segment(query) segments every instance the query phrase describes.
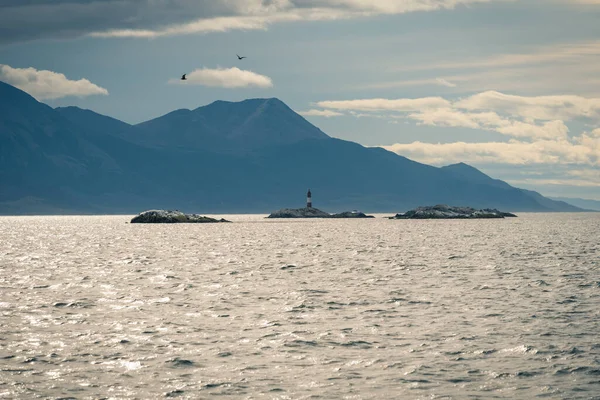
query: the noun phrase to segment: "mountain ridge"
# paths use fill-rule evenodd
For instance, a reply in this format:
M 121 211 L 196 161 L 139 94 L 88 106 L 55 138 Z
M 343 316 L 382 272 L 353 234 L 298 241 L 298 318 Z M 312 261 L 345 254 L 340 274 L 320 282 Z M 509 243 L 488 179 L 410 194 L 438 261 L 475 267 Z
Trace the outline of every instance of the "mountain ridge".
M 0 109 L 0 214 L 55 213 L 135 213 L 148 208 L 184 209 L 194 212 L 254 212 L 267 213 L 279 208 L 303 206 L 304 193 L 309 187 L 313 190 L 315 206 L 332 211 L 363 209 L 370 212 L 401 212 L 418 206 L 442 203 L 480 208 L 496 208 L 508 211 L 573 211 L 569 207 L 494 179 L 465 163 L 439 168 L 417 162 L 380 148 L 367 148 L 357 143 L 331 138 L 278 99 L 251 99 L 240 102 L 217 101 L 193 110 L 177 110 L 141 124 L 131 125 L 110 117 L 76 107 L 51 108 L 3 82 L 0 86 L 0 104 L 11 103 L 10 113 Z
M 582 198 L 560 197 L 547 197 L 555 201 L 559 201 L 567 203 L 585 210 L 596 211 L 600 211 L 600 200 L 586 199 Z
M 244 152 L 268 146 L 288 144 L 308 139 L 324 139 L 328 136 L 292 110 L 280 100 L 275 98 L 266 99 L 249 99 L 238 102 L 231 102 L 219 100 L 192 110 L 180 109 L 135 125 L 137 132 L 137 143 L 160 147 L 170 147 L 173 142 L 188 149 L 198 149 L 208 146 L 214 151 L 225 152 Z M 165 133 L 168 129 L 173 136 L 167 138 Z M 281 133 L 288 128 L 286 134 Z
M 501 180 L 492 178 L 474 167 L 462 162 L 461 163 L 453 164 L 446 166 L 440 168 L 449 172 L 456 176 L 465 177 L 475 182 L 484 183 L 498 187 L 505 188 L 513 188 L 510 184 Z M 535 200 L 541 205 L 552 211 L 559 211 L 567 212 L 569 211 L 576 212 L 583 211 L 578 207 L 563 201 L 558 201 L 547 198 L 535 191 L 524 189 L 518 189 Z

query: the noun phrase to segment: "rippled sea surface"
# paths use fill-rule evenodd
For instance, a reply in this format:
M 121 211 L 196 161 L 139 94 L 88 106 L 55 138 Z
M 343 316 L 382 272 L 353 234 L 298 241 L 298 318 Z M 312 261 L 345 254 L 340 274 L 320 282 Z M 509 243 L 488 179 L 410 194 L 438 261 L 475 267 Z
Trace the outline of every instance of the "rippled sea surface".
M 267 220 L 262 216 L 226 216 L 233 224 L 165 225 L 128 224 L 128 216 L 42 217 L 0 217 L 0 398 L 149 399 L 157 398 L 306 399 L 429 399 L 500 398 L 600 399 L 600 213 L 596 214 L 523 214 L 514 219 L 469 221 L 373 220 Z

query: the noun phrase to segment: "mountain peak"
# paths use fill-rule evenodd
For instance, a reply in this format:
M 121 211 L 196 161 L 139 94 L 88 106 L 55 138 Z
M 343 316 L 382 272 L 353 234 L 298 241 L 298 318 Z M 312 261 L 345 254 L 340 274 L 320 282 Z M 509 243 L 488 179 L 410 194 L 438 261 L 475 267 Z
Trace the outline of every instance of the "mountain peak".
M 255 98 L 237 102 L 218 100 L 190 111 L 178 110 L 137 126 L 150 144 L 171 147 L 185 147 L 191 149 L 200 149 L 208 146 L 227 152 L 243 152 L 265 147 L 290 144 L 309 139 L 325 139 L 329 137 L 277 98 Z
M 463 162 L 459 162 L 459 163 L 452 164 L 442 167 L 444 169 L 454 169 L 454 170 L 458 169 L 462 169 L 475 170 L 479 171 L 478 169 L 470 165 Z
M 470 165 L 463 162 L 458 162 L 460 163 L 453 164 L 446 166 L 440 168 L 458 175 L 467 175 L 472 178 L 477 177 L 487 179 L 493 179 L 478 169 Z
M 503 181 L 492 178 L 478 169 L 474 167 L 463 162 L 458 163 L 445 166 L 440 168 L 445 171 L 454 177 L 478 183 L 492 185 L 498 187 L 507 189 L 512 188 L 510 185 Z
M 252 104 L 257 105 L 255 104 L 272 103 L 281 103 L 285 104 L 280 99 L 276 98 L 272 97 L 274 98 L 251 98 L 238 101 L 216 100 L 206 106 L 208 106 L 218 104 Z
M 248 111 L 254 111 L 263 110 L 271 108 L 283 111 L 294 111 L 285 104 L 285 103 L 277 98 L 253 98 L 240 101 L 235 101 L 217 100 L 207 105 L 196 108 L 194 112 L 205 109 L 222 110 L 241 112 Z

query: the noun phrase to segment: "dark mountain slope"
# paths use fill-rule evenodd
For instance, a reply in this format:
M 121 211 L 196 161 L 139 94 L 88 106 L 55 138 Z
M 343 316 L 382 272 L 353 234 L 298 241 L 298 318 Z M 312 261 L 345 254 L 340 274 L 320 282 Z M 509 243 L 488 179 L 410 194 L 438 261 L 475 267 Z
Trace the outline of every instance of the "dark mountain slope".
M 92 175 L 101 180 L 108 175 L 119 170 L 119 166 L 112 157 L 81 137 L 77 129 L 53 109 L 44 104 L 37 102 L 34 98 L 11 86 L 0 82 L 0 177 L 2 184 L 0 200 L 10 200 L 25 195 L 48 195 L 64 199 L 62 188 L 65 184 L 81 184 Z
M 71 122 L 71 123 L 79 128 L 78 132 L 82 135 L 91 136 L 113 136 L 126 139 L 133 134 L 133 126 L 119 120 L 99 114 L 93 111 L 73 106 L 67 107 L 59 107 L 55 109 L 58 113 Z
M 405 210 L 419 205 L 444 203 L 451 204 L 465 204 L 475 207 L 494 207 L 534 211 L 545 210 L 537 202 L 512 187 L 500 188 L 453 177 L 438 168 L 418 163 L 379 148 L 365 148 L 355 143 L 336 139 L 304 141 L 296 144 L 263 150 L 258 160 L 263 168 L 261 175 L 273 183 L 269 188 L 269 195 L 285 205 L 303 200 L 297 193 L 303 193 L 309 186 L 313 191 L 314 202 L 335 210 L 358 208 L 377 211 L 392 210 Z
M 582 211 L 581 209 L 565 202 L 561 201 L 557 201 L 546 198 L 537 192 L 528 190 L 515 188 L 503 181 L 492 178 L 475 168 L 464 163 L 460 163 L 442 167 L 441 169 L 453 175 L 453 176 L 467 180 L 471 182 L 483 184 L 500 188 L 519 190 L 520 191 L 527 196 L 531 198 L 540 205 L 550 211 L 573 212 Z
M 504 181 L 492 178 L 482 172 L 474 167 L 464 163 L 458 163 L 442 167 L 440 168 L 455 177 L 472 182 L 477 183 L 508 189 L 514 188 Z

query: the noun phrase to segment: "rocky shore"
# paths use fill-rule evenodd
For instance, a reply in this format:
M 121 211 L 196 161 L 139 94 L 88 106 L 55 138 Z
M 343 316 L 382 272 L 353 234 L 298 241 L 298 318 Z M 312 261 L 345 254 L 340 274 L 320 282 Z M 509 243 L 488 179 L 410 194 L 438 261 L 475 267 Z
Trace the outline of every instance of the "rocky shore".
M 216 219 L 196 214 L 185 214 L 182 212 L 177 210 L 173 211 L 169 210 L 150 210 L 141 213 L 132 219 L 130 223 L 208 223 L 231 222 L 224 219 Z
M 304 207 L 306 208 L 293 209 L 289 209 L 285 208 L 274 212 L 270 214 L 267 218 L 375 218 L 373 217 L 357 211 L 348 211 L 340 213 L 335 214 L 331 214 L 312 207 L 310 208 Z
M 444 205 L 420 207 L 413 210 L 408 211 L 402 214 L 398 214 L 388 219 L 487 219 L 511 217 L 517 217 L 514 214 L 493 209 L 476 209 L 468 207 L 456 207 Z

